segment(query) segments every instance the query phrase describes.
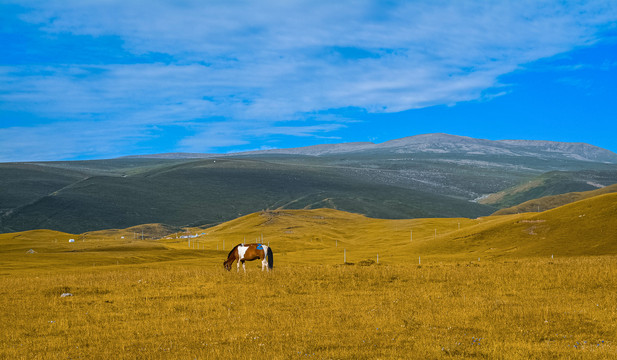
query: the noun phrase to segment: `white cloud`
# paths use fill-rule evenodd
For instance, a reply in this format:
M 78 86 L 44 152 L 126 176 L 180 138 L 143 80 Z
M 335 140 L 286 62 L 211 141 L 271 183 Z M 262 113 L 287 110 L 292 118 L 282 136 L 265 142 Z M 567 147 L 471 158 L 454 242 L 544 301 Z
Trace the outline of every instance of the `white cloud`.
M 311 125 L 302 125 L 296 126 L 278 125 L 274 122 L 265 122 L 236 121 L 232 122 L 217 122 L 199 126 L 196 135 L 184 137 L 179 144 L 181 151 L 188 152 L 215 152 L 220 148 L 235 146 L 243 146 L 253 143 L 257 139 L 260 143 L 272 136 L 282 135 L 287 136 L 304 137 L 333 138 L 323 135 L 346 126 L 343 124 L 335 123 L 331 123 Z
M 114 157 L 132 154 L 124 152 L 127 144 L 135 144 L 134 149 L 139 149 L 138 143 L 156 136 L 145 129 L 128 124 L 113 124 L 83 120 L 78 122 L 72 121 L 47 123 L 27 128 L 17 126 L 6 128 L 0 128 L 0 162 L 19 161 L 49 161 L 62 159 L 83 158 L 100 158 L 102 153 L 106 157 Z
M 0 71 L 0 111 L 27 111 L 48 119 L 78 121 L 94 119 L 115 126 L 133 126 L 143 130 L 146 126 L 201 123 L 212 128 L 206 132 L 219 135 L 187 138 L 180 145 L 196 149 L 198 138 L 209 148 L 245 144 L 252 130 L 268 128 L 270 134 L 285 133 L 292 136 L 322 135 L 328 128 L 317 129 L 301 125 L 300 130 L 284 124 L 284 120 L 297 120 L 327 109 L 355 107 L 373 112 L 394 112 L 440 104 L 448 104 L 480 98 L 485 90 L 500 86 L 499 77 L 529 62 L 593 43 L 602 29 L 617 20 L 617 5 L 612 1 L 592 1 L 581 3 L 522 1 L 434 1 L 392 2 L 387 7 L 381 1 L 211 1 L 69 1 L 20 1 L 28 10 L 21 15 L 21 20 L 38 25 L 41 31 L 55 36 L 88 35 L 96 43 L 97 37 L 114 36 L 121 39 L 125 52 L 137 55 L 157 53 L 168 54 L 172 60 L 166 63 L 106 64 L 49 64 L 7 67 Z M 224 127 L 235 131 L 218 130 L 221 118 L 225 119 Z M 249 121 L 260 122 L 259 126 L 245 127 Z

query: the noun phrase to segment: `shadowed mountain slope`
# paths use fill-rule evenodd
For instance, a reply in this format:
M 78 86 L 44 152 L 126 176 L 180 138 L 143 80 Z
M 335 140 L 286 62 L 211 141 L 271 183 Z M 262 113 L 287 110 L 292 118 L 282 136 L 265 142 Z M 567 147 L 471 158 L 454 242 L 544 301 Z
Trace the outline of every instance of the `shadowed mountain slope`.
M 617 170 L 595 171 L 584 170 L 582 171 L 552 171 L 539 176 L 515 186 L 479 199 L 479 203 L 490 205 L 500 208 L 510 207 L 543 197 L 570 193 L 596 190 L 612 184 L 617 183 Z M 541 207 L 540 210 L 545 210 L 553 207 Z M 536 209 L 530 209 L 533 211 L 539 211 Z M 541 205 L 540 202 L 535 205 Z
M 143 223 L 164 223 L 170 225 L 201 225 L 221 222 L 261 209 L 290 208 L 294 209 L 324 207 L 338 208 L 371 216 L 388 218 L 467 215 L 478 216 L 492 212 L 493 208 L 451 197 L 372 182 L 365 178 L 352 176 L 335 168 L 321 167 L 302 167 L 269 163 L 261 161 L 228 159 L 224 160 L 202 160 L 188 162 L 131 176 L 93 176 L 27 204 L 2 218 L 4 231 L 16 231 L 37 228 L 46 228 L 75 233 L 100 229 L 121 228 Z
M 375 218 L 474 217 L 487 215 L 500 208 L 511 206 L 536 197 L 584 190 L 617 182 L 617 154 L 586 144 L 527 141 L 493 141 L 442 134 L 428 134 L 389 141 L 381 144 L 363 143 L 325 145 L 303 148 L 222 155 L 198 154 L 164 154 L 105 160 L 0 164 L 0 231 L 5 232 L 44 228 L 77 233 L 99 229 L 122 228 L 147 223 L 161 223 L 174 227 L 220 223 L 261 209 L 308 209 L 325 207 L 359 213 Z M 542 177 L 546 179 L 524 191 L 509 192 L 496 201 L 488 201 L 486 196 Z
M 527 201 L 518 205 L 512 207 L 499 210 L 492 215 L 503 215 L 527 212 L 538 212 L 538 210 L 548 210 L 577 201 L 587 199 L 596 196 L 604 194 L 617 192 L 617 184 L 615 184 L 595 190 L 580 192 L 572 192 L 564 194 L 548 196 L 543 197 Z

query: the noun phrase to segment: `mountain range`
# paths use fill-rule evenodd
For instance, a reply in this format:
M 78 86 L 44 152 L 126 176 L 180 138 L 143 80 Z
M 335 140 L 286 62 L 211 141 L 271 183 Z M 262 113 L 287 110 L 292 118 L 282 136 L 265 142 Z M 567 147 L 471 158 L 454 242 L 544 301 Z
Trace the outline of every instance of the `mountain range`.
M 334 144 L 326 144 L 295 148 L 263 150 L 229 154 L 233 156 L 243 155 L 243 156 L 275 154 L 317 156 L 375 152 L 403 154 L 426 153 L 443 154 L 462 153 L 472 155 L 478 155 L 529 156 L 550 159 L 569 159 L 594 162 L 617 163 L 617 154 L 608 150 L 584 143 L 573 143 L 546 141 L 522 140 L 500 140 L 496 141 L 438 133 L 412 136 L 393 140 L 378 144 L 370 142 L 358 142 Z M 226 156 L 219 154 L 169 153 L 168 154 L 146 155 L 140 157 L 153 158 L 208 158 Z
M 231 154 L 191 154 L 183 153 L 144 155 L 105 160 L 17 163 L 0 163 L 0 232 L 10 232 L 41 228 L 77 233 L 102 229 L 121 228 L 148 223 L 160 223 L 173 227 L 212 225 L 260 210 L 331 208 L 358 213 L 377 218 L 478 217 L 542 196 L 597 189 L 617 182 L 617 154 L 589 144 L 518 140 L 493 141 L 445 134 L 426 134 L 398 139 L 378 144 L 368 142 L 318 145 L 300 148 L 264 150 Z

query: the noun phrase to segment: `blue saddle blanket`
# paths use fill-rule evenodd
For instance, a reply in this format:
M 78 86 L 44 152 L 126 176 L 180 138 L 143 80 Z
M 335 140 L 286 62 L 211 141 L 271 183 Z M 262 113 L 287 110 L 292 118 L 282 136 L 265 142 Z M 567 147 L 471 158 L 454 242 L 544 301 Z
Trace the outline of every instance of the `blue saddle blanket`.
M 261 244 L 257 244 L 257 249 L 259 250 L 263 250 L 263 245 Z

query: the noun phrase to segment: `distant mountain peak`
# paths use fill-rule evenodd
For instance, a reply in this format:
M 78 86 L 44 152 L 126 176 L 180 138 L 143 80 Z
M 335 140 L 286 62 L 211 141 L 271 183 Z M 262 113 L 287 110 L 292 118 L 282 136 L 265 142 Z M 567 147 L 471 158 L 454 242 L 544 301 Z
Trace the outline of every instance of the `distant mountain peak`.
M 617 163 L 617 153 L 595 146 L 583 143 L 560 142 L 536 140 L 491 140 L 441 133 L 429 133 L 399 138 L 376 144 L 372 142 L 357 142 L 315 145 L 303 147 L 261 150 L 222 154 L 171 153 L 150 155 L 132 156 L 132 158 L 191 159 L 233 156 L 245 156 L 275 154 L 288 155 L 319 156 L 371 152 L 389 152 L 399 154 L 418 154 L 422 153 L 472 155 L 495 155 L 535 157 L 545 159 L 563 159 L 607 163 Z

